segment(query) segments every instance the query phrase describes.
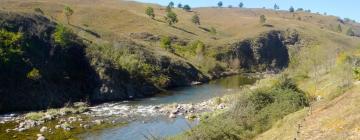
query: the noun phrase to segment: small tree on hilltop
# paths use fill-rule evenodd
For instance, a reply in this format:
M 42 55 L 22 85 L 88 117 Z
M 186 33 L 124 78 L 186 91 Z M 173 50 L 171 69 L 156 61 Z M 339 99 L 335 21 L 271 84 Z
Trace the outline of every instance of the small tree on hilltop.
M 174 2 L 171 1 L 168 6 L 171 8 L 174 8 Z
M 243 8 L 244 5 L 243 2 L 240 2 L 239 4 L 239 8 Z
M 337 28 L 337 32 L 341 32 L 340 33 L 342 32 L 342 28 L 340 24 L 338 24 Z
M 166 22 L 171 26 L 172 25 L 178 22 L 178 19 L 176 13 L 175 13 L 171 11 L 169 11 L 165 17 Z
M 200 18 L 197 14 L 192 17 L 192 22 L 197 25 L 200 25 Z
M 177 7 L 180 8 L 182 8 L 182 4 L 180 2 Z
M 274 6 L 274 10 L 279 10 L 280 8 L 276 3 Z
M 262 24 L 266 23 L 266 19 L 265 15 L 261 15 L 260 18 L 260 23 Z
M 147 7 L 145 11 L 146 15 L 147 15 L 152 19 L 156 18 L 155 17 L 154 9 L 151 7 Z
M 66 6 L 64 9 L 64 12 L 63 10 L 65 17 L 66 15 L 67 21 L 67 23 L 70 24 L 70 16 L 72 16 L 74 12 L 70 7 Z
M 219 1 L 218 3 L 218 7 L 222 7 L 223 5 L 222 1 Z
M 289 9 L 289 11 L 293 13 L 294 11 L 294 7 L 292 5 Z
M 184 4 L 183 9 L 188 12 L 191 11 L 191 7 L 189 5 L 185 5 Z

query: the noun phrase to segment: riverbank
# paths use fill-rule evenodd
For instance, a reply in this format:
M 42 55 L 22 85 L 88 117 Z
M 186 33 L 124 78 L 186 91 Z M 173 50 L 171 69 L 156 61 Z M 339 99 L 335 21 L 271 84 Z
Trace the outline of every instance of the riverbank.
M 60 138 L 70 138 L 77 139 L 79 135 L 96 131 L 100 133 L 108 130 L 104 128 L 122 128 L 126 124 L 132 125 L 138 123 L 140 125 L 158 119 L 163 120 L 167 119 L 181 122 L 183 124 L 188 123 L 181 119 L 191 120 L 196 120 L 201 118 L 202 114 L 219 110 L 219 111 L 228 109 L 230 101 L 227 95 L 234 93 L 254 83 L 252 78 L 238 75 L 219 79 L 202 85 L 197 85 L 175 89 L 167 93 L 160 94 L 157 96 L 136 101 L 127 101 L 111 103 L 106 103 L 99 105 L 89 107 L 84 103 L 76 103 L 68 107 L 57 109 L 51 109 L 44 111 L 35 112 L 24 114 L 11 114 L 1 117 L 2 124 L 0 124 L 2 138 L 17 139 L 24 139 L 28 138 L 33 139 L 45 137 L 45 138 L 52 139 L 63 133 L 67 134 Z

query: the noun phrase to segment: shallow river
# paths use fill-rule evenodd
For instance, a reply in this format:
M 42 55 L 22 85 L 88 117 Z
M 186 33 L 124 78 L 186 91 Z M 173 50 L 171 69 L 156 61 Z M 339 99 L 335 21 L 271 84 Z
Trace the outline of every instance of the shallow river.
M 109 103 L 92 108 L 100 114 L 114 115 L 125 114 L 121 111 L 130 110 L 129 108 L 136 108 L 136 111 L 131 112 L 141 112 L 144 117 L 151 116 L 151 108 L 157 105 L 177 103 L 196 103 L 227 94 L 233 93 L 242 88 L 240 86 L 252 84 L 256 81 L 254 78 L 250 78 L 246 76 L 236 75 L 212 81 L 206 84 L 188 87 L 179 88 L 160 94 L 157 96 L 136 101 Z M 125 126 L 107 129 L 94 133 L 87 133 L 80 136 L 82 139 L 89 140 L 143 140 L 150 139 L 152 136 L 157 137 L 166 137 L 178 134 L 187 130 L 196 125 L 198 120 L 190 121 L 182 117 L 172 119 L 165 117 L 159 117 L 161 116 L 150 119 L 139 119 L 132 121 Z

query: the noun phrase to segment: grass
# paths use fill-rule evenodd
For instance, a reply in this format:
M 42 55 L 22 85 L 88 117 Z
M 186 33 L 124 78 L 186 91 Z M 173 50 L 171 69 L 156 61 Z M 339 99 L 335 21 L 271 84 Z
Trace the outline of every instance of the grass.
M 201 123 L 193 129 L 179 136 L 170 139 L 243 139 L 250 139 L 263 132 L 269 129 L 280 119 L 289 114 L 297 111 L 308 105 L 308 101 L 304 93 L 297 88 L 291 80 L 284 78 L 279 78 L 272 86 L 259 88 L 254 91 L 247 92 L 239 98 L 235 100 L 236 102 L 233 108 L 228 111 L 222 112 L 217 112 L 209 114 L 205 114 Z

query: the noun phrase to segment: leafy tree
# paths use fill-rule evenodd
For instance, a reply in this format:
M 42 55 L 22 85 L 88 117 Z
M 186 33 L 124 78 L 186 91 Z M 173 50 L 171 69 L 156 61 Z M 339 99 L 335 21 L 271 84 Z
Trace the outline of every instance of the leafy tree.
M 146 15 L 147 15 L 152 19 L 154 19 L 155 15 L 154 10 L 152 7 L 147 7 L 145 11 Z
M 243 2 L 240 2 L 238 6 L 240 7 L 238 8 L 243 8 L 244 5 Z
M 174 2 L 171 1 L 168 6 L 171 8 L 174 8 Z
M 178 22 L 178 19 L 176 13 L 175 13 L 171 11 L 167 12 L 167 15 L 165 17 L 166 22 L 167 22 L 170 26 Z
M 337 32 L 342 32 L 342 28 L 340 24 L 338 24 L 337 28 Z
M 289 9 L 289 11 L 293 13 L 294 11 L 294 7 L 292 5 Z
M 62 25 L 57 25 L 56 29 L 55 30 L 54 35 L 53 33 L 55 43 L 63 47 L 67 46 L 67 45 L 71 44 L 71 43 L 74 38 L 74 36 L 71 30 Z
M 188 12 L 189 10 L 190 12 L 191 8 L 189 5 L 185 5 L 184 4 L 183 9 Z
M 221 1 L 218 2 L 218 7 L 222 7 L 223 6 L 223 2 Z
M 181 3 L 179 3 L 177 7 L 180 8 L 182 8 L 183 7 Z
M 260 23 L 263 24 L 266 22 L 266 18 L 265 15 L 261 15 L 260 18 Z
M 200 18 L 196 13 L 192 18 L 192 22 L 197 25 L 200 25 Z
M 279 10 L 280 8 L 276 3 L 274 6 L 274 10 Z
M 346 34 L 350 36 L 354 36 L 355 34 L 351 27 L 347 30 L 347 33 Z
M 70 24 L 70 16 L 72 16 L 74 12 L 69 6 L 67 6 L 63 9 L 65 10 L 63 11 L 67 19 L 67 23 Z
M 299 8 L 295 11 L 304 11 L 304 9 L 303 8 Z
M 41 8 L 34 8 L 34 10 L 35 12 L 40 14 L 43 15 L 44 15 L 44 13 Z

